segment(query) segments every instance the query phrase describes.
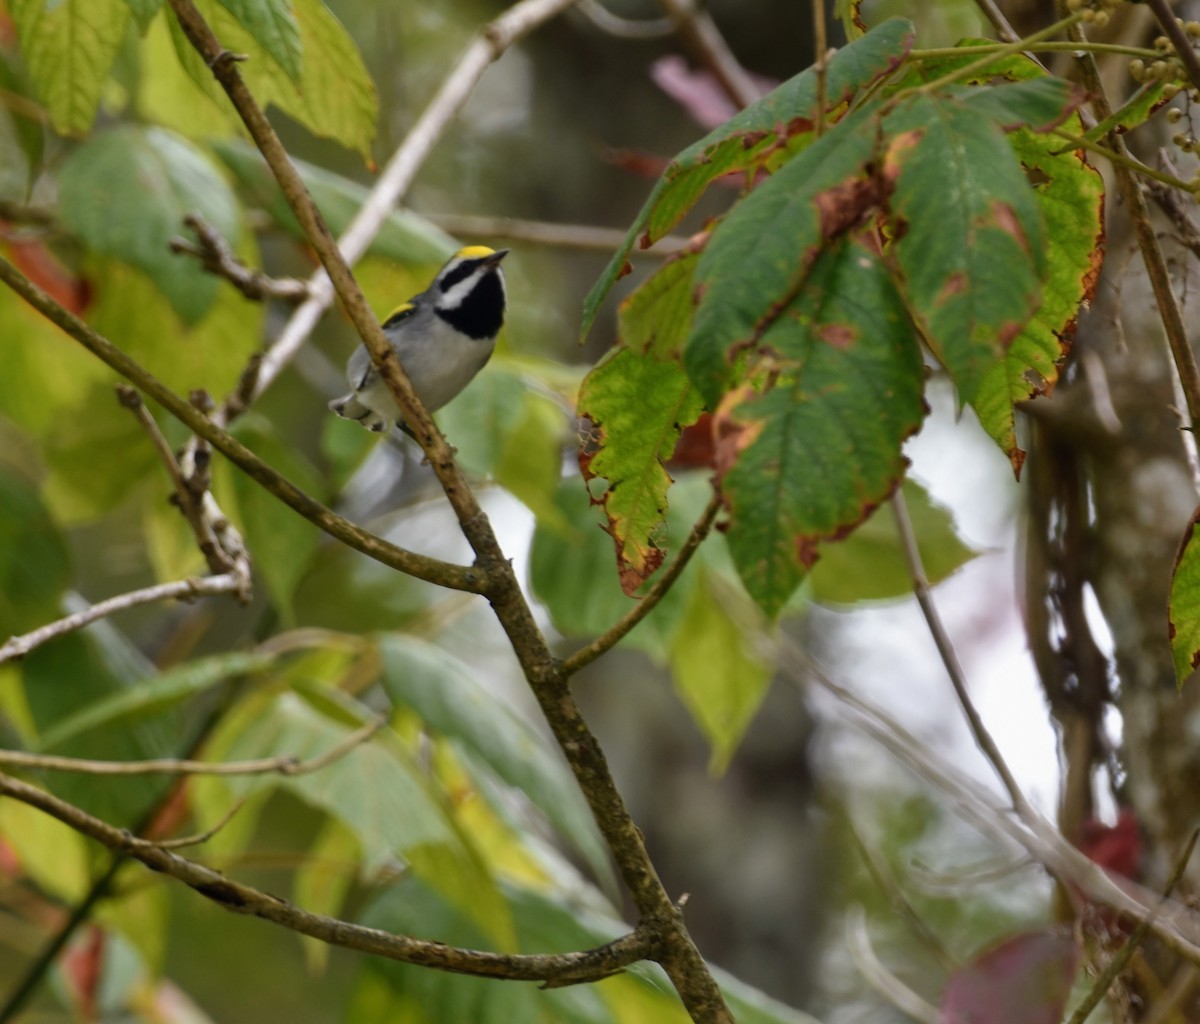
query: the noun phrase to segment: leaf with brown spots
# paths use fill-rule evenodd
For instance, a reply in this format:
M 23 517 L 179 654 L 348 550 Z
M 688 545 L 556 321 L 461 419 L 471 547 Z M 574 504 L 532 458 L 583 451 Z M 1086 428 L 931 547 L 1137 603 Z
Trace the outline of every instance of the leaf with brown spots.
M 773 355 L 772 383 L 759 393 L 747 385 L 730 393 L 716 415 L 716 457 L 719 485 L 729 510 L 728 545 L 748 592 L 770 617 L 778 613 L 826 544 L 846 535 L 895 489 L 906 466 L 899 448 L 923 419 L 921 355 L 914 331 L 884 264 L 865 241 L 843 235 L 819 256 L 803 289 L 766 332 L 761 342 Z
M 698 395 L 677 363 L 619 347 L 597 365 L 584 380 L 579 399 L 579 413 L 593 421 L 597 446 L 581 464 L 586 479 L 604 478 L 609 485 L 600 499 L 608 519 L 608 530 L 614 541 L 622 590 L 632 596 L 663 561 L 667 491 L 672 481 L 663 463 L 672 455 L 682 429 L 696 420 L 703 411 Z
M 816 71 L 809 67 L 684 150 L 671 162 L 632 224 L 626 238 L 585 300 L 581 332 L 585 335 L 635 245 L 646 247 L 672 230 L 714 180 L 735 171 L 753 171 L 770 166 L 772 156 L 785 144 L 790 147 L 803 144 L 816 122 L 819 90 Z M 912 46 L 915 33 L 911 22 L 895 17 L 837 51 L 827 63 L 825 82 L 827 124 L 837 119 L 835 113 L 863 89 L 895 70 Z
M 684 358 L 685 368 L 712 409 L 731 385 L 739 355 L 753 349 L 774 321 L 802 289 L 815 261 L 831 243 L 876 209 L 878 180 L 870 171 L 876 150 L 877 122 L 871 108 L 852 113 L 745 198 L 718 224 L 696 265 L 695 279 L 701 292 Z
M 895 240 L 892 250 L 909 306 L 931 350 L 949 372 L 964 403 L 974 401 L 987 374 L 997 364 L 1033 314 L 1039 302 L 1045 240 L 1042 213 L 1022 169 L 1001 127 L 953 97 L 920 94 L 902 102 L 884 119 L 885 165 L 896 176 L 888 210 Z

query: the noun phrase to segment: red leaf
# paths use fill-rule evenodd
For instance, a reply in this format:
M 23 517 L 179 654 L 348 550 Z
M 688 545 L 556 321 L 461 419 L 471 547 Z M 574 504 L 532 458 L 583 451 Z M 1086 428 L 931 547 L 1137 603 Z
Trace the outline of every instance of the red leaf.
M 1119 813 L 1115 825 L 1109 826 L 1095 819 L 1090 819 L 1083 824 L 1079 841 L 1076 845 L 1089 858 L 1110 872 L 1132 879 L 1139 878 L 1144 851 L 1139 823 L 1133 811 L 1124 807 Z
M 1059 1024 L 1077 971 L 1078 951 L 1072 935 L 1061 930 L 1043 930 L 1018 935 L 983 953 L 952 976 L 944 992 L 938 1018 L 940 1024 Z

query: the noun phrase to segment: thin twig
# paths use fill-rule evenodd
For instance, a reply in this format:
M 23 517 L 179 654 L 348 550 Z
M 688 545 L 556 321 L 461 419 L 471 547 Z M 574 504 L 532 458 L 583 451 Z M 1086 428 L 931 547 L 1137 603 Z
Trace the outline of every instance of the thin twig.
M 898 489 L 893 496 L 891 503 L 901 545 L 913 583 L 914 593 L 976 743 L 1000 778 L 1015 808 L 1022 818 L 1036 813 L 1027 800 L 970 698 L 964 673 L 932 597 L 930 586 L 923 567 L 915 535 L 902 492 Z
M 525 242 L 552 247 L 610 254 L 623 244 L 626 231 L 587 225 L 562 224 L 503 217 L 491 217 L 474 215 L 421 213 L 425 219 L 451 233 L 462 237 L 499 239 Z M 657 240 L 653 246 L 647 249 L 634 248 L 630 255 L 659 259 L 674 255 L 687 245 L 688 239 L 672 235 Z
M 699 10 L 693 0 L 659 0 L 675 25 L 676 30 L 693 55 L 711 74 L 738 110 L 750 106 L 762 96 L 761 91 L 734 56 L 711 17 L 705 11 Z
M 244 604 L 251 598 L 251 577 L 249 560 L 241 543 L 230 551 L 222 541 L 226 538 L 218 535 L 218 523 L 228 523 L 217 507 L 206 508 L 205 498 L 208 492 L 208 473 L 197 474 L 194 454 L 191 474 L 185 473 L 168 442 L 137 391 L 127 384 L 118 384 L 116 389 L 120 404 L 130 409 L 149 437 L 174 486 L 174 501 L 186 520 L 212 573 L 235 575 L 240 582 L 238 594 Z
M 876 850 L 868 846 L 850 820 L 848 826 L 850 837 L 873 881 L 900 918 L 917 939 L 929 952 L 942 970 L 949 974 L 957 970 L 960 964 L 949 952 L 929 925 L 920 915 L 905 894 L 885 858 Z
M 1072 148 L 1084 149 L 1105 157 L 1115 166 L 1123 167 L 1147 179 L 1181 191 L 1189 195 L 1193 194 L 1193 188 L 1189 183 L 1145 164 L 1125 151 L 1118 151 L 1061 128 L 1053 128 L 1050 133 L 1069 142 Z
M 857 969 L 870 986 L 890 1004 L 907 1016 L 924 1024 L 938 1024 L 940 1017 L 937 1008 L 910 989 L 885 967 L 874 952 L 868 933 L 865 913 L 861 905 L 854 905 L 848 909 L 845 920 L 846 924 L 847 945 Z
M 1022 52 L 1040 42 L 1078 25 L 1083 13 L 1074 13 L 1022 39 L 995 48 L 983 46 L 979 49 L 988 51 L 986 55 L 940 77 L 913 88 L 911 92 L 922 94 L 934 92 L 951 84 L 968 79 L 989 67 L 998 58 Z M 891 102 L 895 103 L 911 91 L 903 90 L 891 97 Z
M 825 0 L 812 0 L 811 4 L 814 34 L 814 38 L 817 106 L 814 133 L 818 138 L 824 135 L 827 98 L 828 47 L 825 8 Z
M 976 4 L 984 14 L 1002 40 L 1010 43 L 1019 41 L 1019 35 L 994 0 L 976 0 Z
M 258 269 L 249 267 L 240 260 L 229 244 L 214 227 L 208 224 L 199 213 L 189 213 L 183 220 L 196 234 L 198 242 L 180 238 L 173 238 L 168 245 L 173 253 L 195 256 L 207 271 L 227 280 L 248 299 L 261 302 L 273 299 L 299 303 L 309 295 L 307 283 L 293 278 L 273 278 Z
M 162 850 L 170 850 L 181 849 L 206 843 L 222 830 L 244 806 L 245 799 L 236 801 L 233 805 L 214 825 L 202 832 L 167 840 L 154 840 L 137 837 L 131 837 L 131 842 L 137 846 L 146 847 L 152 847 Z
M 36 648 L 51 640 L 84 627 L 104 617 L 138 606 L 165 600 L 191 600 L 201 596 L 238 593 L 241 586 L 241 579 L 235 574 L 228 573 L 204 578 L 192 578 L 160 584 L 118 595 L 99 602 L 84 610 L 47 624 L 25 634 L 11 637 L 0 648 L 0 664 L 13 659 L 23 657 Z
M 1154 911 L 1140 920 L 1120 950 L 1110 960 L 1093 984 L 1088 993 L 1069 1019 L 1068 1024 L 1083 1024 L 1094 1008 L 1098 1005 L 1130 960 L 1149 932 L 1155 915 Z M 1177 861 L 1162 894 L 1160 906 L 1166 902 L 1184 874 L 1200 834 L 1200 830 L 1194 830 Z
M 471 950 L 394 934 L 302 910 L 281 899 L 231 879 L 210 868 L 155 845 L 149 845 L 52 795 L 0 772 L 0 793 L 40 810 L 118 854 L 135 859 L 155 871 L 177 879 L 222 908 L 235 913 L 255 916 L 331 944 L 391 959 L 463 974 L 513 980 L 551 981 L 559 985 L 585 983 L 607 977 L 654 953 L 653 939 L 639 930 L 593 950 L 556 954 L 505 954 Z
M 1128 879 L 1115 879 L 1071 844 L 1040 814 L 1027 819 L 1014 816 L 1011 807 L 1002 806 L 984 786 L 938 757 L 928 743 L 920 741 L 886 713 L 835 682 L 811 657 L 794 643 L 785 638 L 777 646 L 781 673 L 798 685 L 813 682 L 833 698 L 848 723 L 878 743 L 915 774 L 950 799 L 957 814 L 997 841 L 1017 844 L 1053 875 L 1077 887 L 1088 899 L 1138 920 L 1151 918 L 1151 932 L 1190 963 L 1200 964 L 1200 915 L 1177 902 L 1162 903 L 1161 896 Z
M 1166 0 L 1145 0 L 1163 32 L 1171 43 L 1182 65 L 1193 88 L 1200 89 L 1200 57 L 1193 48 L 1193 42 L 1179 23 Z
M 521 0 L 483 28 L 465 50 L 387 164 L 353 220 L 337 243 L 344 259 L 351 267 L 360 259 L 407 190 L 451 120 L 458 114 L 489 65 L 534 28 L 570 7 L 575 0 Z M 335 290 L 325 269 L 317 271 L 307 282 L 309 297 L 294 312 L 261 362 L 256 393 L 263 393 L 289 363 L 333 300 Z M 224 407 L 215 413 L 218 423 L 227 423 Z
M 722 504 L 720 495 L 714 494 L 673 561 L 641 599 L 616 623 L 600 636 L 563 659 L 561 670 L 565 676 L 570 677 L 611 649 L 653 610 L 675 583 L 709 532 Z
M 349 734 L 324 753 L 302 760 L 290 755 L 223 763 L 184 759 L 167 758 L 122 762 L 0 750 L 0 764 L 17 768 L 72 772 L 104 776 L 185 775 L 241 776 L 268 774 L 279 774 L 290 777 L 315 772 L 344 757 L 351 751 L 371 738 L 387 721 L 382 718 L 375 718 Z

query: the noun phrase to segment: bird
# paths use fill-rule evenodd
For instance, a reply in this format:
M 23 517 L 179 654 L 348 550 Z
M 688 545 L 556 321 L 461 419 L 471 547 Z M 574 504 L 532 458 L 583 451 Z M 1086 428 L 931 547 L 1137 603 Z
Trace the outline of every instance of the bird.
M 441 268 L 428 288 L 394 309 L 381 326 L 427 411 L 434 412 L 459 394 L 489 360 L 504 319 L 507 298 L 503 272 L 499 264 L 510 251 L 475 245 L 459 249 Z M 376 370 L 365 347 L 360 345 L 349 358 L 346 371 L 352 390 L 329 403 L 330 410 L 344 418 L 357 421 L 368 430 L 387 434 L 394 426 L 413 436 L 380 373 Z

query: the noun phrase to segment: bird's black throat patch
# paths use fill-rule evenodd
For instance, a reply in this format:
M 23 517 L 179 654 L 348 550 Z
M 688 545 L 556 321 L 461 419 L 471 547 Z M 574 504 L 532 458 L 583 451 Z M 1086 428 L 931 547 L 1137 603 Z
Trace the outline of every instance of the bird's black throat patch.
M 491 338 L 498 333 L 503 323 L 505 307 L 505 298 L 502 286 L 495 272 L 484 275 L 460 305 L 452 309 L 436 309 L 436 314 L 459 331 L 476 340 Z

